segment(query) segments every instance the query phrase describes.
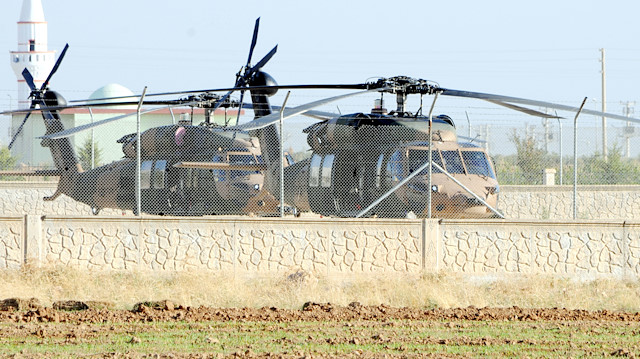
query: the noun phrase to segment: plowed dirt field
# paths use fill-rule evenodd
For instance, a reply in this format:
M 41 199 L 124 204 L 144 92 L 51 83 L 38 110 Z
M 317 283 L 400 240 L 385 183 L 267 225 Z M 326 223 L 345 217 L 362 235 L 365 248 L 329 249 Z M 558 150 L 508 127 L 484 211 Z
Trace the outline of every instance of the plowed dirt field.
M 50 308 L 40 306 L 37 301 L 5 302 L 0 315 L 0 358 L 53 358 L 76 357 L 107 358 L 225 358 L 229 357 L 252 358 L 341 358 L 498 357 L 638 357 L 640 353 L 640 313 L 559 309 L 503 308 L 478 308 L 474 307 L 445 309 L 395 308 L 383 305 L 367 306 L 354 302 L 346 306 L 338 306 L 327 303 L 307 303 L 299 310 L 273 308 L 234 308 L 186 307 L 166 301 L 138 304 L 131 310 L 111 310 L 103 303 L 57 302 Z

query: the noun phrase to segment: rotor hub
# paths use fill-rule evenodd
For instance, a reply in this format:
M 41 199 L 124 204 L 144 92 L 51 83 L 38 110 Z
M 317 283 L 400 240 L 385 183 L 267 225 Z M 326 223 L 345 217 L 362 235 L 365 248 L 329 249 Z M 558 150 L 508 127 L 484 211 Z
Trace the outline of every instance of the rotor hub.
M 263 71 L 258 71 L 253 75 L 249 81 L 249 86 L 256 87 L 273 87 L 275 88 L 258 89 L 252 90 L 254 93 L 269 96 L 274 96 L 277 92 L 277 88 L 274 87 L 277 86 L 277 83 L 273 77 L 267 73 Z

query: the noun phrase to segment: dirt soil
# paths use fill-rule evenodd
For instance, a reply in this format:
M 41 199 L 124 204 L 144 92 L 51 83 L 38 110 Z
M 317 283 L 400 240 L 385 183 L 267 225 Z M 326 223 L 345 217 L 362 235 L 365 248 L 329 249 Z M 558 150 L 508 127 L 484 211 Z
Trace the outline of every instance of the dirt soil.
M 107 323 L 134 324 L 160 322 L 184 322 L 188 323 L 211 322 L 268 322 L 272 323 L 317 322 L 319 326 L 329 326 L 347 323 L 386 323 L 390 325 L 399 320 L 405 323 L 416 323 L 417 329 L 426 322 L 448 325 L 452 328 L 459 328 L 474 323 L 503 321 L 508 322 L 531 322 L 533 327 L 559 322 L 579 328 L 591 329 L 606 326 L 632 326 L 637 329 L 640 323 L 640 313 L 575 310 L 557 308 L 535 309 L 514 307 L 504 308 L 479 308 L 475 307 L 444 309 L 395 308 L 383 305 L 365 306 L 355 302 L 345 306 L 339 306 L 328 303 L 307 303 L 299 310 L 272 308 L 235 308 L 185 307 L 168 301 L 150 302 L 137 304 L 133 310 L 111 310 L 108 303 L 87 303 L 72 301 L 54 303 L 53 307 L 44 307 L 35 300 L 20 301 L 12 299 L 0 302 L 0 323 L 8 324 L 2 327 L 5 334 L 31 336 L 56 336 L 51 327 L 42 323 L 66 323 L 65 335 L 74 339 L 101 335 L 98 331 L 114 331 L 114 326 L 94 324 Z M 448 339 L 433 338 L 434 345 L 510 345 L 509 340 L 490 338 L 474 339 L 466 337 Z M 636 348 L 615 347 L 605 351 L 581 352 L 589 356 L 597 354 L 615 357 L 638 357 L 640 345 Z M 190 354 L 178 354 L 169 356 L 156 355 L 128 356 L 105 356 L 101 357 L 192 358 L 209 357 Z M 354 337 L 345 332 L 344 337 L 334 337 L 328 344 L 354 344 Z M 230 357 L 263 358 L 272 354 L 257 354 L 247 351 L 234 353 Z M 422 355 L 366 355 L 356 352 L 355 357 L 422 357 Z M 324 352 L 307 355 L 277 355 L 274 357 L 327 357 Z M 359 340 L 366 341 L 386 340 L 383 333 Z M 215 358 L 230 356 L 218 354 Z M 520 343 L 529 346 L 537 343 Z M 457 355 L 444 355 L 448 357 L 460 357 Z M 412 343 L 401 343 L 407 347 Z M 1 353 L 0 358 L 6 358 Z M 18 358 L 22 356 L 8 356 Z
M 167 301 L 137 303 L 132 310 L 109 310 L 109 303 L 96 303 L 75 301 L 55 302 L 52 309 L 40 305 L 36 300 L 32 299 L 21 307 L 10 307 L 0 312 L 0 322 L 13 322 L 17 323 L 34 322 L 91 323 L 117 322 L 124 323 L 136 322 L 173 321 L 199 322 L 204 321 L 265 321 L 279 323 L 297 321 L 342 321 L 365 320 L 385 321 L 394 320 L 465 321 L 540 321 L 609 321 L 640 322 L 640 313 L 619 312 L 604 310 L 597 311 L 557 308 L 544 308 L 540 309 L 512 307 L 506 308 L 478 308 L 474 307 L 445 309 L 394 308 L 385 305 L 367 306 L 354 302 L 346 306 L 339 306 L 328 303 L 306 303 L 301 310 L 281 309 L 273 307 L 267 308 L 215 308 L 203 306 L 197 307 L 186 307 Z M 14 309 L 27 309 L 18 311 Z

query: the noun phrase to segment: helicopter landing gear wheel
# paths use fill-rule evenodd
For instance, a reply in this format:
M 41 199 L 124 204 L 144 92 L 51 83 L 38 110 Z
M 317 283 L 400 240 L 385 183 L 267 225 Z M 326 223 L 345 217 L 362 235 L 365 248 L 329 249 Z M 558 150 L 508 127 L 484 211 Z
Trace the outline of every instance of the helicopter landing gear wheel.
M 100 208 L 95 207 L 91 207 L 91 213 L 94 215 L 98 215 L 101 210 Z

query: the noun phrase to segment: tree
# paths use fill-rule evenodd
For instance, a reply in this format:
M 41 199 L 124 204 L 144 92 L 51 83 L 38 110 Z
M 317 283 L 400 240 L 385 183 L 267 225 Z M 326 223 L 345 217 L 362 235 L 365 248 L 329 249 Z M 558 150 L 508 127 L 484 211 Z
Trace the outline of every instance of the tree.
M 10 170 L 15 168 L 17 161 L 17 159 L 11 155 L 10 151 L 7 146 L 3 146 L 1 147 L 0 148 L 0 169 L 3 170 Z
M 640 164 L 636 161 L 624 158 L 622 154 L 622 149 L 616 144 L 610 149 L 606 161 L 602 155 L 598 153 L 582 160 L 582 166 L 578 166 L 579 172 L 578 176 L 580 184 L 605 184 L 609 185 L 622 184 L 636 184 L 640 183 Z
M 82 145 L 78 150 L 78 155 L 82 168 L 86 170 L 97 167 L 101 165 L 101 155 L 102 151 L 94 141 L 94 145 L 93 168 L 91 164 L 92 154 L 91 156 L 92 146 L 91 138 L 87 137 Z
M 514 143 L 516 147 L 516 153 L 515 164 L 517 167 L 517 171 L 522 182 L 517 184 L 542 184 L 542 173 L 543 169 L 549 166 L 551 162 L 549 156 L 546 155 L 545 151 L 535 137 L 531 135 L 520 137 L 515 130 L 514 130 L 510 137 L 510 141 Z M 512 168 L 512 170 L 516 170 L 516 168 Z
M 15 170 L 16 164 L 17 162 L 17 158 L 11 155 L 10 151 L 7 146 L 0 146 L 0 170 Z M 12 176 L 0 176 L 0 180 L 24 180 L 24 177 Z

